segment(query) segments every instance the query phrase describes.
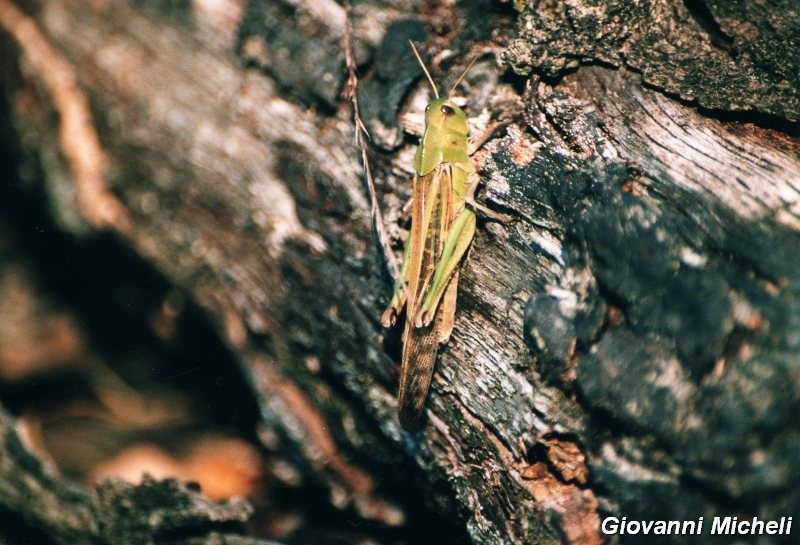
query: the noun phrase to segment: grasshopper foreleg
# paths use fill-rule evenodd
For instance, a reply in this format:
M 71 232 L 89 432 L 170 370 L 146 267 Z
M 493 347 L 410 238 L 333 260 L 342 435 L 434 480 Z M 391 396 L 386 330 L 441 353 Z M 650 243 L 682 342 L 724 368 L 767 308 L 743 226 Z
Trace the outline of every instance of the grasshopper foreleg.
M 390 303 L 382 315 L 381 322 L 384 327 L 390 327 L 396 323 L 397 317 L 406 302 L 409 273 L 409 257 L 411 242 L 409 237 L 404 249 L 404 254 L 399 277 Z

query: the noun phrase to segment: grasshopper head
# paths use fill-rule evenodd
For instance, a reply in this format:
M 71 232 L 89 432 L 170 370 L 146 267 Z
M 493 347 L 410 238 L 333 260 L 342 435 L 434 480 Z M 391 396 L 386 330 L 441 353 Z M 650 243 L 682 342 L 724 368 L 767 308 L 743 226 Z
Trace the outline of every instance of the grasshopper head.
M 425 111 L 425 121 L 427 127 L 438 127 L 461 134 L 467 134 L 468 126 L 467 117 L 464 111 L 449 98 L 437 99 L 430 102 Z
M 432 100 L 426 109 L 425 116 L 426 125 L 422 140 L 415 156 L 415 171 L 420 176 L 424 176 L 443 163 L 461 163 L 469 160 L 467 139 L 468 135 L 468 122 L 465 112 L 450 98 Z

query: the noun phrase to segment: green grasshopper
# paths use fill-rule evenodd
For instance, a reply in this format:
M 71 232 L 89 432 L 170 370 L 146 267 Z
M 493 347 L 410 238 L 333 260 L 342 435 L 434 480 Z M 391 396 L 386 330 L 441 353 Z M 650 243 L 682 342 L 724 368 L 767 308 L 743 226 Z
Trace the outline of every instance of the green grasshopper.
M 468 147 L 468 123 L 466 114 L 449 96 L 472 65 L 468 67 L 451 88 L 447 98 L 439 98 L 438 90 L 414 45 L 409 42 L 432 87 L 436 98 L 425 109 L 425 129 L 414 160 L 411 231 L 406 244 L 399 278 L 392 299 L 381 320 L 383 327 L 393 326 L 404 307 L 407 316 L 404 330 L 398 401 L 398 416 L 403 428 L 413 429 L 419 420 L 429 387 L 439 345 L 447 343 L 454 326 L 459 266 L 472 241 L 476 227 L 475 209 L 486 210 L 474 202 L 474 194 L 480 179 L 470 158 Z

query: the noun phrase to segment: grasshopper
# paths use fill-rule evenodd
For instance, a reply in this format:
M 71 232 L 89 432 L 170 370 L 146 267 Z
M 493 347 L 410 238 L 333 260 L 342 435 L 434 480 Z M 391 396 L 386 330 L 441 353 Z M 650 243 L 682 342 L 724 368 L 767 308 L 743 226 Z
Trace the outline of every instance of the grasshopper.
M 480 179 L 471 160 L 468 145 L 468 122 L 465 112 L 449 97 L 472 65 L 472 62 L 451 88 L 447 98 L 440 98 L 435 84 L 413 43 L 409 43 L 432 87 L 436 98 L 425 109 L 425 129 L 414 159 L 411 230 L 405 248 L 400 274 L 392 299 L 381 320 L 383 327 L 393 326 L 404 307 L 406 312 L 398 396 L 398 416 L 403 428 L 413 429 L 419 420 L 430 384 L 439 345 L 447 343 L 454 326 L 459 266 L 472 241 L 476 227 L 476 209 L 486 210 L 474 202 L 474 194 Z

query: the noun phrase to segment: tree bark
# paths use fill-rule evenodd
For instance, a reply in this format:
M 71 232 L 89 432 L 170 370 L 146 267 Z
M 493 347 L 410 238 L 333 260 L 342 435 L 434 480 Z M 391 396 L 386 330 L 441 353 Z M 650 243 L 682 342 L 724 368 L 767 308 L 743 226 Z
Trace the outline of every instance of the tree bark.
M 509 225 L 483 220 L 461 272 L 456 330 L 440 352 L 422 429 L 404 433 L 394 416 L 399 333 L 381 329 L 378 319 L 392 289 L 371 228 L 370 210 L 348 101 L 338 99 L 347 78 L 341 48 L 346 21 L 344 8 L 330 1 L 165 4 L 63 0 L 23 6 L 0 0 L 4 55 L 3 84 L 22 150 L 20 182 L 44 185 L 61 227 L 81 237 L 109 229 L 201 306 L 240 363 L 260 407 L 264 448 L 291 453 L 298 470 L 362 516 L 390 525 L 421 499 L 450 518 L 461 513 L 473 543 L 638 543 L 639 536 L 606 536 L 599 525 L 608 516 L 640 520 L 706 520 L 706 543 L 717 543 L 708 528 L 714 516 L 772 519 L 800 514 L 798 439 L 800 313 L 796 257 L 800 249 L 800 169 L 797 122 L 800 111 L 799 51 L 784 32 L 798 27 L 797 13 L 776 2 L 722 7 L 695 1 L 516 3 L 519 13 L 502 3 L 421 5 L 411 14 L 395 6 L 360 4 L 353 11 L 355 51 L 361 70 L 361 113 L 372 137 L 374 174 L 391 239 L 401 249 L 414 143 L 401 126 L 424 107 L 421 73 L 405 44 L 408 34 L 428 43 L 439 85 L 452 82 L 473 54 L 479 61 L 465 79 L 466 109 L 504 124 L 474 157 L 484 183 L 478 199 L 518 220 Z M 14 511 L 40 510 L 3 493 L 3 506 Z M 764 543 L 789 543 L 788 536 L 764 536 Z M 473 136 L 489 121 L 473 120 Z

